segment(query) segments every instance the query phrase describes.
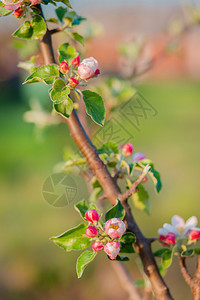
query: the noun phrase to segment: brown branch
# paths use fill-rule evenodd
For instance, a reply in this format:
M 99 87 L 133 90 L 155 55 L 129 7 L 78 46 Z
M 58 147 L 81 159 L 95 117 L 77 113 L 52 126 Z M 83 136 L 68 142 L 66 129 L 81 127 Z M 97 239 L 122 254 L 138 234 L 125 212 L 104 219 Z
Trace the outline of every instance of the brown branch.
M 200 277 L 199 279 L 200 272 L 199 274 L 200 268 L 200 256 L 198 255 L 197 269 L 193 278 L 192 277 L 189 273 L 187 269 L 186 262 L 186 258 L 182 257 L 179 257 L 179 262 L 181 271 L 184 278 L 186 282 L 189 286 L 192 292 L 193 296 L 193 300 L 200 300 Z
M 60 32 L 64 29 L 61 27 L 60 27 L 53 29 L 49 30 L 49 33 L 52 35 L 56 33 Z
M 119 187 L 113 179 L 108 171 L 106 166 L 99 157 L 96 149 L 90 140 L 87 134 L 81 124 L 77 114 L 74 109 L 72 113 L 69 118 L 65 120 L 69 128 L 72 137 L 87 160 L 89 166 L 97 178 L 102 187 L 107 198 L 112 204 L 115 204 L 117 199 L 121 194 Z M 166 284 L 161 276 L 159 271 L 151 249 L 151 244 L 149 240 L 145 238 L 140 230 L 137 225 L 132 214 L 131 209 L 127 201 L 122 202 L 126 213 L 125 218 L 126 225 L 128 230 L 134 233 L 136 237 L 136 244 L 135 246 L 138 253 L 139 254 L 143 264 L 145 273 L 148 277 L 152 285 L 152 287 L 157 298 L 158 299 L 166 300 L 173 299 Z M 52 47 L 51 35 L 48 29 L 44 37 L 40 39 L 40 46 L 42 54 L 44 58 L 44 64 L 50 64 L 55 63 L 54 53 Z
M 199 279 L 200 281 L 200 253 L 197 258 L 197 267 L 194 277 Z
M 184 257 L 179 257 L 179 263 L 182 274 L 187 284 L 192 288 L 192 278 L 187 269 L 186 262 Z

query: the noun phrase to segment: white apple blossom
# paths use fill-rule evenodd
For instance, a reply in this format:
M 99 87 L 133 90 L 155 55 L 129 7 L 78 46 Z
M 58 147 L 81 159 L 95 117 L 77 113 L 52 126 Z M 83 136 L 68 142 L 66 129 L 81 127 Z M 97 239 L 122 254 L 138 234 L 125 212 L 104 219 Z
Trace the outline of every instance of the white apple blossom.
M 177 236 L 187 236 L 191 231 L 192 230 L 200 230 L 200 228 L 196 228 L 198 221 L 196 217 L 194 216 L 191 217 L 185 222 L 183 218 L 178 215 L 174 215 L 171 220 L 171 224 L 166 223 L 162 226 L 164 227 L 158 230 L 158 234 L 162 236 L 166 236 L 169 233 L 174 233 L 176 237 Z

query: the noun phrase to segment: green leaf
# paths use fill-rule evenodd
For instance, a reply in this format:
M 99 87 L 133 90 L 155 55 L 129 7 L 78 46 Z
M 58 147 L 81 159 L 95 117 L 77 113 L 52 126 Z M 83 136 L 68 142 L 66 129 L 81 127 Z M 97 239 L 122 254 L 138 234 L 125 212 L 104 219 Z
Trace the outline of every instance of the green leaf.
M 54 23 L 58 24 L 58 20 L 55 18 L 49 18 L 47 21 L 47 22 Z
M 101 96 L 94 92 L 87 90 L 86 90 L 82 92 L 83 96 L 83 99 L 85 103 L 86 109 L 87 114 L 93 119 L 93 121 L 102 126 L 104 125 L 105 115 L 105 110 L 104 103 L 101 97 Z
M 55 78 L 58 77 L 59 77 L 59 69 L 58 65 L 54 64 L 50 65 L 46 65 L 39 68 L 28 77 L 23 84 L 27 84 L 37 82 L 42 82 L 46 84 L 51 84 L 53 83 Z
M 37 58 L 37 56 L 32 56 L 30 59 L 30 60 L 24 62 L 20 62 L 18 63 L 18 67 L 26 70 L 31 73 L 35 71 L 36 69 L 35 62 Z
M 67 100 L 71 101 L 71 99 L 69 99 L 70 90 L 69 87 L 67 87 L 65 82 L 61 79 L 60 78 L 56 79 L 54 83 L 52 88 L 50 89 L 49 93 L 50 97 L 53 102 L 58 104 L 59 103 L 64 102 L 65 100 L 69 101 Z
M 65 60 L 69 62 L 70 63 L 73 58 L 77 56 L 78 56 L 78 52 L 76 51 L 74 47 L 71 46 L 67 43 L 63 43 L 59 48 L 59 61 L 60 63 Z
M 69 97 L 67 100 L 63 101 L 63 102 L 58 104 L 54 104 L 54 107 L 57 112 L 61 115 L 67 118 L 69 118 L 69 117 L 71 114 L 73 110 L 73 103 Z
M 159 172 L 157 171 L 153 168 L 151 168 L 148 174 L 150 175 L 154 183 L 157 193 L 159 193 L 162 187 L 162 185 Z
M 2 16 L 6 16 L 12 13 L 12 11 L 6 9 L 2 6 L 5 6 L 5 4 L 1 2 L 0 3 L 0 18 Z
M 117 255 L 116 259 L 112 259 L 108 256 L 107 256 L 109 260 L 114 261 L 129 261 L 129 258 L 125 256 L 119 255 Z
M 33 28 L 30 21 L 25 21 L 24 24 L 23 24 L 12 34 L 15 38 L 16 37 L 23 39 L 31 39 L 33 34 Z
M 200 248 L 196 248 L 194 249 L 195 253 L 195 254 L 199 255 L 200 253 Z
M 117 154 L 119 153 L 119 151 L 118 147 L 116 143 L 111 141 L 112 142 L 108 142 L 102 145 L 98 150 L 98 154 L 107 154 L 109 157 L 112 153 Z
M 112 218 L 116 218 L 123 219 L 125 215 L 125 211 L 120 201 L 118 200 L 117 199 L 117 204 L 111 208 L 111 209 L 106 212 L 105 217 L 105 221 L 106 221 Z
M 58 18 L 61 23 L 63 20 L 64 15 L 67 13 L 68 9 L 63 7 L 57 7 L 55 11 Z
M 146 212 L 148 214 L 150 214 L 150 204 L 148 192 L 147 192 L 142 184 L 139 184 L 138 187 L 138 192 L 133 194 L 132 197 L 132 198 L 134 202 L 135 207 Z
M 84 158 L 78 158 L 80 159 L 73 160 L 69 160 L 64 163 L 63 169 L 64 169 L 75 166 L 80 165 L 85 165 L 86 163 L 86 159 Z
M 84 43 L 84 37 L 77 33 L 78 32 L 74 32 L 70 34 L 72 35 L 72 36 L 74 40 L 75 40 L 81 44 L 82 46 Z
M 89 210 L 88 205 L 86 201 L 87 200 L 83 200 L 79 202 L 73 207 L 79 212 L 79 213 L 83 219 L 85 219 L 84 217 L 86 212 Z
M 87 267 L 89 263 L 93 261 L 97 254 L 97 252 L 94 252 L 87 250 L 84 252 L 78 257 L 76 265 L 76 270 L 78 278 L 80 278 L 81 277 L 83 273 L 85 268 Z
M 172 259 L 173 255 L 171 254 L 173 254 L 172 250 L 168 249 L 168 253 L 167 251 L 163 254 L 162 259 L 162 264 L 164 268 L 168 268 L 171 264 L 172 263 Z
M 89 246 L 94 242 L 90 240 L 90 238 L 85 235 L 85 233 L 87 226 L 86 224 L 81 224 L 71 229 L 56 237 L 52 237 L 51 240 L 57 244 L 59 246 L 63 248 L 68 252 L 72 250 L 83 250 L 89 247 Z
M 37 15 L 34 15 L 32 21 L 33 34 L 32 37 L 33 39 L 37 39 L 45 35 L 47 28 L 46 29 L 46 24 L 44 20 L 41 16 Z
M 184 257 L 190 257 L 194 255 L 195 251 L 194 249 L 188 249 L 190 250 L 183 251 L 181 252 L 181 256 Z
M 134 234 L 130 232 L 125 232 L 124 234 L 120 239 L 120 244 L 121 242 L 124 243 L 131 243 L 131 244 L 136 242 L 136 238 Z
M 67 6 L 70 8 L 72 8 L 72 7 L 69 0 L 61 0 L 61 2 L 62 2 Z
M 162 248 L 160 249 L 159 249 L 153 253 L 155 257 L 162 257 L 164 253 L 169 252 L 170 249 L 168 248 Z
M 129 243 L 129 244 L 120 243 L 121 245 L 120 249 L 120 253 L 135 253 L 135 251 L 132 244 Z

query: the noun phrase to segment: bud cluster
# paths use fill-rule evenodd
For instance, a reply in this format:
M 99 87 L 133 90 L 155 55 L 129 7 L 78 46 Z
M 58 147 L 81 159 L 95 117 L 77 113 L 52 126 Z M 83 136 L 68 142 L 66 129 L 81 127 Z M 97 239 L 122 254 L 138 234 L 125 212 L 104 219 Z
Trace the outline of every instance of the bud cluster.
M 3 7 L 8 10 L 13 11 L 14 11 L 13 15 L 17 18 L 21 18 L 21 17 L 26 15 L 26 6 L 31 6 L 40 4 L 43 1 L 41 0 L 31 0 L 27 2 L 28 1 L 24 1 L 6 0 L 2 0 L 2 1 L 5 5 Z
M 85 215 L 86 220 L 90 223 L 86 230 L 85 234 L 94 240 L 92 247 L 94 251 L 99 251 L 104 250 L 104 251 L 110 258 L 111 259 L 116 259 L 117 255 L 119 254 L 120 248 L 120 243 L 117 239 L 119 238 L 125 233 L 126 229 L 124 222 L 121 219 L 115 218 L 110 219 L 104 223 L 104 229 L 101 225 L 99 221 L 99 216 L 98 212 L 94 209 L 93 209 L 86 212 Z
M 74 88 L 78 85 L 82 85 L 86 83 L 86 80 L 97 76 L 100 72 L 98 68 L 98 64 L 97 60 L 92 57 L 85 59 L 80 63 L 80 59 L 78 55 L 77 57 L 73 58 L 70 64 L 69 64 L 65 61 L 64 61 L 59 64 L 60 72 L 64 75 L 62 76 L 66 78 L 67 84 L 70 88 Z

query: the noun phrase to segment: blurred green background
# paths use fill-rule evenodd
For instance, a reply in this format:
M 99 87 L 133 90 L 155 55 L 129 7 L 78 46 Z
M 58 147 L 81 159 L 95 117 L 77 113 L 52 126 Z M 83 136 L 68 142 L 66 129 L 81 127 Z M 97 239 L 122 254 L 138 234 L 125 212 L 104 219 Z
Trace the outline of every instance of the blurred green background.
M 79 216 L 72 206 L 77 202 L 88 197 L 87 187 L 81 175 L 75 177 L 78 188 L 75 200 L 63 208 L 55 208 L 44 201 L 42 194 L 42 186 L 46 178 L 53 173 L 54 166 L 63 159 L 64 149 L 71 148 L 76 149 L 65 124 L 56 125 L 45 129 L 43 138 L 38 139 L 32 124 L 25 123 L 23 119 L 24 112 L 30 109 L 28 102 L 30 98 L 39 98 L 44 106 L 50 107 L 50 102 L 46 94 L 46 89 L 36 85 L 32 88 L 20 86 L 24 76 L 18 74 L 18 79 L 1 81 L 0 86 L 1 103 L 0 118 L 1 137 L 0 156 L 0 189 L 1 193 L 0 212 L 0 230 L 1 234 L 0 253 L 0 299 L 12 300 L 25 299 L 66 299 L 75 300 L 125 299 L 127 296 L 120 284 L 114 271 L 103 253 L 98 255 L 96 261 L 89 266 L 81 279 L 77 279 L 75 271 L 75 259 L 80 253 L 67 253 L 54 245 L 48 238 L 64 231 L 80 222 Z M 163 184 L 163 188 L 160 194 L 156 195 L 152 188 L 150 189 L 151 201 L 151 215 L 147 216 L 142 212 L 134 210 L 134 214 L 139 225 L 146 236 L 156 236 L 158 228 L 165 222 L 170 222 L 171 217 L 176 213 L 186 219 L 195 214 L 200 221 L 199 201 L 200 135 L 199 130 L 200 126 L 199 109 L 200 87 L 198 78 L 184 76 L 170 79 L 170 76 L 162 80 L 148 78 L 134 84 L 137 89 L 157 110 L 158 114 L 142 123 L 141 131 L 135 135 L 132 141 L 136 151 L 143 152 L 154 161 L 156 167 L 160 172 Z M 166 280 L 176 300 L 192 299 L 190 292 L 183 280 L 175 258 L 174 263 L 167 273 Z M 135 279 L 140 279 L 139 262 L 132 259 L 127 266 Z M 195 262 L 191 260 L 189 268 L 193 272 Z M 154 248 L 159 247 L 156 241 Z

